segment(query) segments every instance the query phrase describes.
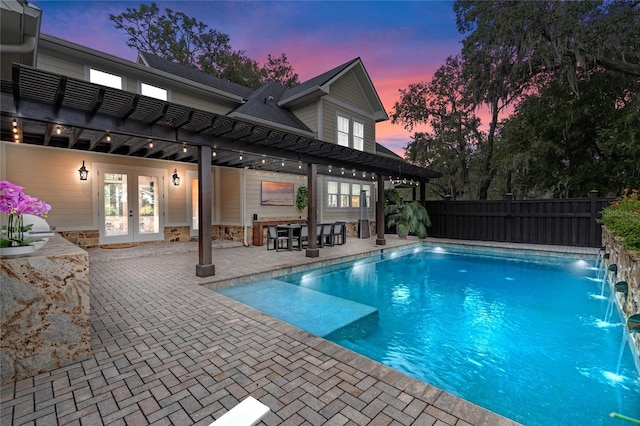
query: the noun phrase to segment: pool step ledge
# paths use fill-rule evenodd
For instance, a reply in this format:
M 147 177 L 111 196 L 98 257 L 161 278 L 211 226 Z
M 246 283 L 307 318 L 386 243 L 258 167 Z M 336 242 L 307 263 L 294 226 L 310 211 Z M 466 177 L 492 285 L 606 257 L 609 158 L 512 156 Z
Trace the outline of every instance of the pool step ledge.
M 333 296 L 275 279 L 263 281 L 221 289 L 217 292 L 261 311 L 320 337 L 324 337 L 334 332 L 364 319 L 377 321 L 378 312 L 376 308 L 364 304 Z

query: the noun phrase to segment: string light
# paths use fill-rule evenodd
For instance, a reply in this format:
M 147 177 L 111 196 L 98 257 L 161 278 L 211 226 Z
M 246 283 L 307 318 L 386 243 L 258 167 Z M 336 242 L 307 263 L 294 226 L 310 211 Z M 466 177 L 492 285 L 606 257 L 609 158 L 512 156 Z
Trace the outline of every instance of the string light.
M 61 133 L 61 127 L 62 126 L 58 125 L 56 127 L 56 134 L 60 135 Z
M 217 154 L 216 151 L 212 151 L 212 157 L 216 157 Z
M 109 142 L 111 142 L 111 137 L 109 133 L 107 133 L 106 137 L 106 141 Z
M 12 125 L 14 128 L 18 126 L 17 120 L 14 118 L 12 122 Z
M 149 148 L 153 148 L 153 145 L 154 147 L 153 141 L 149 140 Z

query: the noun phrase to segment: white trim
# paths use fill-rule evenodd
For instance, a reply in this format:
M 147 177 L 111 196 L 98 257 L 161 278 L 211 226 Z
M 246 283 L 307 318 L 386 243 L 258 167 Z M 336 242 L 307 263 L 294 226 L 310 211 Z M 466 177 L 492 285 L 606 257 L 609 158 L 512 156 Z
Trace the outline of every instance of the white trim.
M 325 96 L 324 99 L 333 104 L 351 112 L 362 116 L 371 120 L 376 121 L 375 114 L 368 113 L 358 108 L 355 108 L 351 105 L 343 102 L 337 99 L 330 96 Z
M 323 98 L 319 98 L 317 102 L 317 119 L 318 123 L 317 124 L 318 132 L 317 138 L 320 140 L 324 140 L 324 130 L 323 109 L 324 111 L 323 104 Z

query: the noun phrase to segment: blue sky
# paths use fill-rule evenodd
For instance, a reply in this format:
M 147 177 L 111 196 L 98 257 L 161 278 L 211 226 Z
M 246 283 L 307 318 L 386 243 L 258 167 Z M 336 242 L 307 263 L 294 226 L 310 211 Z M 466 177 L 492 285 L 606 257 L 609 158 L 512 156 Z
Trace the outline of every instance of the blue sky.
M 391 111 L 395 102 L 399 99 L 399 90 L 406 88 L 411 82 L 428 81 L 447 56 L 459 53 L 461 36 L 456 29 L 452 2 L 446 1 L 208 1 L 156 1 L 161 11 L 167 8 L 182 12 L 203 22 L 209 27 L 228 34 L 233 49 L 246 51 L 247 55 L 262 64 L 268 53 L 277 56 L 285 52 L 302 82 L 340 64 L 357 57 L 362 59 L 387 112 Z M 35 1 L 30 2 L 43 10 L 42 32 L 109 53 L 130 60 L 136 60 L 137 53 L 126 46 L 127 37 L 114 29 L 108 14 L 120 14 L 128 8 L 139 8 L 141 1 Z M 411 136 L 400 126 L 385 122 L 377 125 L 377 141 L 400 154 Z

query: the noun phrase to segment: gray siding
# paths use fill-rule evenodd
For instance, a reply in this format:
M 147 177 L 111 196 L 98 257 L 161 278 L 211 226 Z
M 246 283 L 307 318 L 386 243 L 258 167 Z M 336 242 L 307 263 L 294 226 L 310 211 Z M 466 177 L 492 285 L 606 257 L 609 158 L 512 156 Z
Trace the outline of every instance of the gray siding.
M 368 102 L 365 94 L 355 75 L 353 70 L 352 70 L 333 83 L 330 89 L 330 96 L 353 107 L 358 109 L 367 114 L 373 114 L 373 110 L 371 106 Z
M 298 118 L 314 132 L 317 134 L 318 132 L 318 111 L 317 102 L 312 103 L 304 106 L 293 110 L 292 111 Z

